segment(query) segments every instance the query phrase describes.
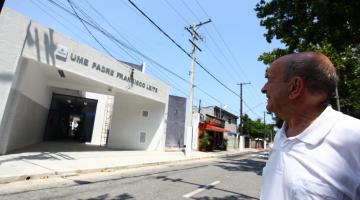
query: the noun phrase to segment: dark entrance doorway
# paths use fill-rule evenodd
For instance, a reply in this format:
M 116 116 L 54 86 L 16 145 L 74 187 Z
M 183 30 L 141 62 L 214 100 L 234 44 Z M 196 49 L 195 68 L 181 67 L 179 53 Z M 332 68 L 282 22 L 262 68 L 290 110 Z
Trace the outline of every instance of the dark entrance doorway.
M 53 94 L 45 131 L 44 138 L 45 141 L 52 141 L 67 140 L 81 142 L 90 142 L 91 140 L 97 104 L 97 100 L 59 94 Z

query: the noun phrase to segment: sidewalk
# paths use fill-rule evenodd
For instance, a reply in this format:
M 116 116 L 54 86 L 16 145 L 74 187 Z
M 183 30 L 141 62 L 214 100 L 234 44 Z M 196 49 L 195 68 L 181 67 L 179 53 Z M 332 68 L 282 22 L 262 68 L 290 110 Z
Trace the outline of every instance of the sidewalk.
M 124 151 L 109 149 L 101 147 L 93 148 L 82 148 L 76 147 L 72 149 L 62 150 L 54 147 L 49 151 L 40 148 L 36 149 L 26 149 L 20 152 L 0 156 L 0 184 L 18 181 L 22 181 L 32 179 L 44 179 L 54 177 L 64 177 L 87 173 L 113 171 L 123 169 L 182 162 L 211 158 L 240 155 L 258 151 L 254 149 L 246 149 L 243 151 L 233 150 L 214 152 L 205 152 L 193 151 L 186 157 L 183 152 L 178 151 L 172 152 L 136 151 Z

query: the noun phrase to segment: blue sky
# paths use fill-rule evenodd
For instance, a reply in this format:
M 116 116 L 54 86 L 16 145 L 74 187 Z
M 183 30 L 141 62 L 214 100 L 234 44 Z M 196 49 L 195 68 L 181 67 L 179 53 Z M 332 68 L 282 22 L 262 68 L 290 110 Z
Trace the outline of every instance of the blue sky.
M 265 82 L 264 73 L 266 66 L 256 59 L 263 53 L 283 46 L 279 41 L 267 43 L 263 34 L 267 31 L 259 25 L 259 21 L 254 10 L 257 1 L 251 0 L 224 0 L 220 1 L 192 0 L 131 0 L 173 39 L 188 52 L 191 53 L 190 33 L 183 28 L 192 24 L 207 21 L 210 17 L 212 22 L 202 26 L 198 30 L 205 40 L 196 42 L 202 51 L 196 51 L 197 61 L 232 91 L 225 88 L 201 68 L 196 65 L 195 72 L 195 84 L 200 89 L 195 89 L 194 100 L 194 105 L 198 105 L 200 98 L 203 106 L 209 106 L 213 105 L 222 106 L 226 105 L 226 110 L 239 116 L 240 98 L 232 92 L 239 94 L 239 87 L 236 83 L 245 82 L 251 82 L 251 84 L 243 86 L 243 114 L 248 114 L 252 119 L 263 118 L 266 105 L 265 95 L 261 94 L 260 89 Z M 131 5 L 128 0 L 72 0 L 75 6 L 84 11 L 85 14 L 125 44 L 138 51 L 175 73 L 184 79 L 189 81 L 189 72 L 191 59 L 187 56 Z M 9 7 L 61 33 L 74 40 L 92 47 L 107 54 L 101 46 L 91 37 L 78 19 L 68 14 L 47 0 L 6 0 L 5 6 Z M 146 73 L 169 84 L 171 88 L 171 94 L 186 97 L 189 92 L 189 84 L 161 68 L 150 60 L 125 48 L 120 48 L 94 29 L 89 28 L 93 34 L 110 53 L 119 60 L 139 64 L 145 62 L 147 66 Z M 67 0 L 54 0 L 59 4 L 71 10 Z M 266 121 L 271 121 L 268 115 Z M 78 14 L 84 15 L 78 10 Z

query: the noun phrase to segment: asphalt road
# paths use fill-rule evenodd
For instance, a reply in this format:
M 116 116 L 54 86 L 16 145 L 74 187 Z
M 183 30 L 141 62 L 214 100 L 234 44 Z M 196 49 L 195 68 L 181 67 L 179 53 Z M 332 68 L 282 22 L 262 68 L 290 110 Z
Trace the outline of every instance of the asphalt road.
M 218 159 L 211 159 L 183 164 L 171 165 L 166 165 L 136 169 L 131 169 L 124 171 L 100 173 L 69 177 L 27 181 L 0 185 L 0 199 L 12 200 L 29 199 L 77 199 L 98 200 L 157 199 L 165 200 L 172 199 L 218 200 L 225 199 L 258 199 L 259 195 L 261 179 L 261 172 L 267 158 L 262 154 L 252 154 L 243 156 Z

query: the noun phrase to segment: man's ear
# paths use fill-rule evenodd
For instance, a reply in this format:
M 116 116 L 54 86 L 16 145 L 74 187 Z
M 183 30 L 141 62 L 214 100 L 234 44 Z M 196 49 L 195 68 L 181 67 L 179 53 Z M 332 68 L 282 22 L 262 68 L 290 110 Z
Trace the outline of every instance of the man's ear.
M 300 77 L 297 76 L 292 78 L 291 79 L 289 82 L 289 99 L 294 99 L 300 96 L 304 89 L 304 80 Z

